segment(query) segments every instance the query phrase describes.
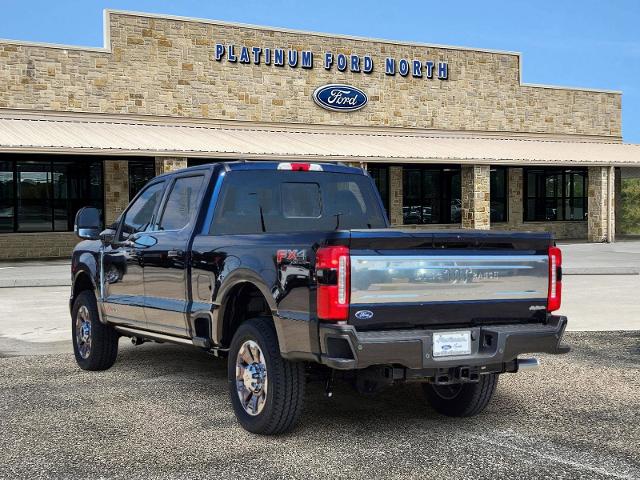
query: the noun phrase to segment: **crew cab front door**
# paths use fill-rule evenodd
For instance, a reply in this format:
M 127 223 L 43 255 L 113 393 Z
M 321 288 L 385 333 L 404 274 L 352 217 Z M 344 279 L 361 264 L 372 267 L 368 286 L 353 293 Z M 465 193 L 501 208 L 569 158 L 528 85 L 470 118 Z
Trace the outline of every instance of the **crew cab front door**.
M 143 260 L 142 252 L 155 241 L 153 237 L 147 233 L 151 226 L 161 201 L 165 185 L 164 180 L 151 184 L 144 188 L 124 213 L 117 230 L 115 238 L 111 245 L 105 247 L 102 268 L 103 274 L 101 280 L 104 286 L 103 312 L 108 321 L 122 325 L 146 328 L 146 319 L 144 311 Z
M 145 313 L 149 329 L 155 331 L 176 336 L 189 337 L 188 309 L 190 297 L 188 279 L 189 245 L 204 191 L 205 179 L 203 171 L 176 176 L 168 188 L 168 193 L 153 228 L 153 236 L 156 241 L 142 252 L 144 263 Z

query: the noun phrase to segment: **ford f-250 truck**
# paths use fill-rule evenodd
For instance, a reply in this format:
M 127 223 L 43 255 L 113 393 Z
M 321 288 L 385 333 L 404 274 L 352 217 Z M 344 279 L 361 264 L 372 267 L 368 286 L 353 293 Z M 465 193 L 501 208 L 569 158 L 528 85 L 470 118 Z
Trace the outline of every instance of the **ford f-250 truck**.
M 561 254 L 550 234 L 460 230 L 392 230 L 373 181 L 364 170 L 331 164 L 268 162 L 228 162 L 189 168 L 155 177 L 141 191 L 113 225 L 101 232 L 100 211 L 88 207 L 77 212 L 76 233 L 84 240 L 73 250 L 71 308 L 74 355 L 80 367 L 86 370 L 108 370 L 116 360 L 119 336 L 130 337 L 135 345 L 149 340 L 190 345 L 227 358 L 229 396 L 239 423 L 252 433 L 275 434 L 291 429 L 302 411 L 305 384 L 310 378 L 323 380 L 329 394 L 334 376 L 350 381 L 366 395 L 400 382 L 422 382 L 426 399 L 437 412 L 452 416 L 477 415 L 490 401 L 500 374 L 538 365 L 536 358 L 518 358 L 532 352 L 563 353 L 570 349 L 560 344 L 567 318 L 551 314 L 561 306 Z

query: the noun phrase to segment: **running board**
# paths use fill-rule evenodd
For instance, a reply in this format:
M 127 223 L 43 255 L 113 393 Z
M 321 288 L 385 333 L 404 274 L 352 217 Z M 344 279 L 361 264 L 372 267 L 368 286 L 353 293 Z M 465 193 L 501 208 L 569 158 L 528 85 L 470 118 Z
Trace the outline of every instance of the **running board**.
M 193 346 L 205 349 L 216 356 L 220 356 L 226 354 L 230 349 L 212 346 L 209 339 L 202 337 L 195 337 L 192 339 L 177 337 L 159 333 L 128 327 L 120 326 L 114 326 L 115 330 L 127 336 L 142 339 L 147 339 L 161 342 L 165 342 L 183 345 Z
M 153 340 L 161 342 L 166 342 L 184 345 L 194 346 L 194 342 L 190 339 L 180 337 L 176 337 L 159 333 L 127 327 L 119 326 L 114 326 L 115 330 L 127 336 Z

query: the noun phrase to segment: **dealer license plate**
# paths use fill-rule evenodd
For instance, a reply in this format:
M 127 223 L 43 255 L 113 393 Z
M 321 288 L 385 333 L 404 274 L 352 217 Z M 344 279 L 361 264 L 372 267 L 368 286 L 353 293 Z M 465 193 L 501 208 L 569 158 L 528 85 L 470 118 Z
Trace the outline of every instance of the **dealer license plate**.
M 433 357 L 468 355 L 471 353 L 471 331 L 445 331 L 447 332 L 433 333 Z

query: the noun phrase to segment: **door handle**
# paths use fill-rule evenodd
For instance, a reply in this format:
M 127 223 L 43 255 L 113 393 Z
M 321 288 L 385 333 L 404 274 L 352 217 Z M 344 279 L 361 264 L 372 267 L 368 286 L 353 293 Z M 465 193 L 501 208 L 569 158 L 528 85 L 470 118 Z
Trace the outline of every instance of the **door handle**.
M 167 257 L 170 258 L 182 258 L 184 255 L 184 251 L 179 249 L 177 250 L 169 250 L 167 253 Z

